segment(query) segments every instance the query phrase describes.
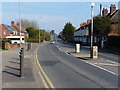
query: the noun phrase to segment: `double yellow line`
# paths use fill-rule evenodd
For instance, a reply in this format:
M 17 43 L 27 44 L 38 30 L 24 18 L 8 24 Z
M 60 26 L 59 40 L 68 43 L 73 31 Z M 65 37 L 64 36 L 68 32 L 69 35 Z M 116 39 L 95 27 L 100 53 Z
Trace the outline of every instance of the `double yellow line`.
M 38 52 L 39 47 L 37 47 L 34 52 L 34 61 L 37 66 L 38 66 L 40 71 L 38 73 L 41 79 L 43 84 L 44 84 L 45 88 L 49 88 L 47 89 L 51 88 L 55 90 L 55 88 L 53 84 L 52 84 L 50 80 L 47 76 L 42 67 L 39 61 L 38 60 L 37 52 Z

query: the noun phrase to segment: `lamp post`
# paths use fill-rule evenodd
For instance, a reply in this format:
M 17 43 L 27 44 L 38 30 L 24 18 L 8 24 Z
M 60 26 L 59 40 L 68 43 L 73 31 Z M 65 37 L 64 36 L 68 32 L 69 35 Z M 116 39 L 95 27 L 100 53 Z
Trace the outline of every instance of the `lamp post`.
M 93 7 L 96 5 L 93 3 L 91 3 L 91 58 L 93 58 Z

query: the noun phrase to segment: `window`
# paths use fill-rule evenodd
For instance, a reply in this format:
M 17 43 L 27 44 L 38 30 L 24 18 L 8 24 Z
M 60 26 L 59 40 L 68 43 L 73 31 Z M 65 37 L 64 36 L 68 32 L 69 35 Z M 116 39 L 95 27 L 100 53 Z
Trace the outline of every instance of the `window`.
M 4 30 L 3 34 L 6 34 L 6 31 Z

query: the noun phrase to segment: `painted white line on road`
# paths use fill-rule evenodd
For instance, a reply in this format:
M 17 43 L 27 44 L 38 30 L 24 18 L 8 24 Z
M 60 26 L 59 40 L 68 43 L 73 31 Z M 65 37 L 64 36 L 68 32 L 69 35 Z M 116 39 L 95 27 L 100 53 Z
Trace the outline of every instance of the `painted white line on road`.
M 113 61 L 107 60 L 109 62 L 117 64 L 119 63 Z
M 114 64 L 106 63 L 93 63 L 96 64 L 101 65 L 112 66 L 118 66 L 118 64 Z
M 87 61 L 83 61 L 86 62 L 88 64 L 89 64 L 98 68 L 110 73 L 117 76 L 119 75 L 111 71 L 101 67 L 94 64 Z
M 67 55 L 70 55 L 68 53 L 63 51 L 62 49 L 57 46 L 56 46 L 59 50 L 63 52 Z
M 65 53 L 66 55 L 70 55 L 66 52 Z
M 63 52 L 63 50 L 57 46 L 56 46 L 59 50 Z

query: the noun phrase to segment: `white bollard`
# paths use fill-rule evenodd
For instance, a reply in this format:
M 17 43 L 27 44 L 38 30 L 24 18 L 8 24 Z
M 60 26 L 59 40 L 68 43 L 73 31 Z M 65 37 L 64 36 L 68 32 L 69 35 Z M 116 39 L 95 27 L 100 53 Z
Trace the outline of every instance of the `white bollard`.
M 80 53 L 80 44 L 76 44 L 76 53 Z
M 97 46 L 93 46 L 93 59 L 97 59 L 98 57 L 98 47 Z

